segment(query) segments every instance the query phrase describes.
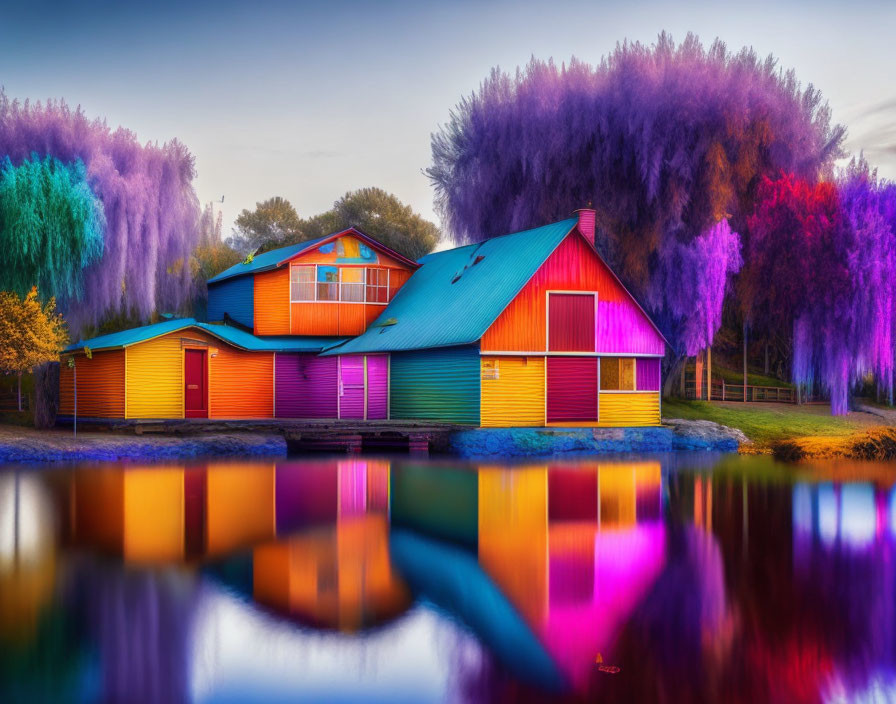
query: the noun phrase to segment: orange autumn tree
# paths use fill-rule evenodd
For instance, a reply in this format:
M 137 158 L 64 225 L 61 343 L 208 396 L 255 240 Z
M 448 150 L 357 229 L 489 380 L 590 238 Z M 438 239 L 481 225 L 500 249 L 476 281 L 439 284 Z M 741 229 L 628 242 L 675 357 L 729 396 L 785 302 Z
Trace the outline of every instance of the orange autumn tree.
M 21 375 L 30 372 L 38 365 L 58 359 L 59 352 L 68 341 L 68 334 L 62 316 L 56 312 L 55 297 L 44 303 L 39 300 L 37 288 L 33 287 L 23 299 L 11 292 L 0 292 L 0 373 L 18 374 L 18 406 L 21 411 Z

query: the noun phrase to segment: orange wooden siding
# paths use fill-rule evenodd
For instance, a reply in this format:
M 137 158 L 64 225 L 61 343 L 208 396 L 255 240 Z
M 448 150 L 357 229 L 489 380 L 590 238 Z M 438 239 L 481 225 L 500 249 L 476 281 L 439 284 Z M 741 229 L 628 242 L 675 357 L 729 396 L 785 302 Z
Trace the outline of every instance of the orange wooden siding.
M 254 331 L 256 335 L 320 334 L 328 333 L 295 332 L 290 330 L 290 292 L 289 267 L 285 266 L 274 270 L 254 275 Z
M 380 315 L 386 306 L 357 303 L 322 302 L 316 303 L 291 303 L 292 313 L 290 335 L 355 336 L 364 332 L 369 324 Z
M 220 343 L 217 348 L 217 354 L 209 360 L 209 418 L 273 418 L 273 352 L 252 352 L 235 349 Z
M 581 237 L 574 233 L 567 236 L 486 332 L 481 341 L 481 350 L 486 351 L 546 351 L 546 292 L 550 290 L 559 291 L 597 291 L 600 301 L 618 301 L 627 300 L 628 296 L 609 270 L 597 257 Z
M 93 353 L 92 360 L 81 354 L 74 355 L 77 366 L 78 416 L 85 417 L 123 418 L 125 413 L 125 354 L 124 349 Z M 60 414 L 69 415 L 74 414 L 73 370 L 68 367 L 65 355 L 60 365 Z

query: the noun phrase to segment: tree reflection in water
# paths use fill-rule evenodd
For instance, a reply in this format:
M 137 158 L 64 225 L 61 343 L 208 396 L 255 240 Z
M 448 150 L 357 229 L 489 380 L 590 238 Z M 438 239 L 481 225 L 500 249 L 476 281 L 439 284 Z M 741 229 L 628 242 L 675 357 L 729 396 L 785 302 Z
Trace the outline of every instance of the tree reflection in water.
M 564 461 L 513 467 L 383 459 L 211 462 L 175 465 L 85 467 L 0 474 L 0 690 L 3 702 L 45 698 L 140 702 L 307 696 L 338 692 L 346 699 L 505 701 L 579 700 L 697 702 L 885 700 L 896 695 L 896 620 L 894 558 L 896 503 L 892 466 L 844 464 L 785 470 L 765 458 L 703 458 L 699 467 L 688 460 Z

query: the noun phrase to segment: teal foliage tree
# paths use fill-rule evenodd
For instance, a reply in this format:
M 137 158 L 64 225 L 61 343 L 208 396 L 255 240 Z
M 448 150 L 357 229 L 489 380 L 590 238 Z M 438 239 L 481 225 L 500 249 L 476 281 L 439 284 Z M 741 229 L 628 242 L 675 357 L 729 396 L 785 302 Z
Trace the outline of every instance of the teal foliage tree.
M 80 160 L 66 164 L 52 157 L 41 159 L 35 154 L 15 167 L 7 157 L 0 167 L 0 249 L 5 261 L 0 270 L 0 290 L 24 295 L 36 285 L 44 294 L 65 301 L 77 300 L 82 296 L 83 269 L 103 255 L 105 219 L 102 205 L 89 187 L 84 166 Z

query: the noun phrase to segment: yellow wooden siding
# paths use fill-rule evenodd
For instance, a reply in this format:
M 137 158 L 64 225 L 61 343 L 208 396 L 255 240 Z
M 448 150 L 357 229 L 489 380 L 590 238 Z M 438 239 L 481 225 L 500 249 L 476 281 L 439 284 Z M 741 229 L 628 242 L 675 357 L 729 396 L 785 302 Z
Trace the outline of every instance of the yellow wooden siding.
M 176 333 L 137 344 L 127 348 L 126 375 L 127 386 L 126 405 L 126 418 L 183 418 L 183 353 L 181 337 L 200 337 L 192 331 L 182 333 Z
M 659 393 L 655 391 L 639 393 L 599 393 L 599 425 L 604 426 L 635 426 L 656 425 L 660 424 L 660 416 Z
M 483 427 L 540 426 L 545 425 L 545 362 L 543 357 L 485 357 L 481 357 L 481 423 Z

